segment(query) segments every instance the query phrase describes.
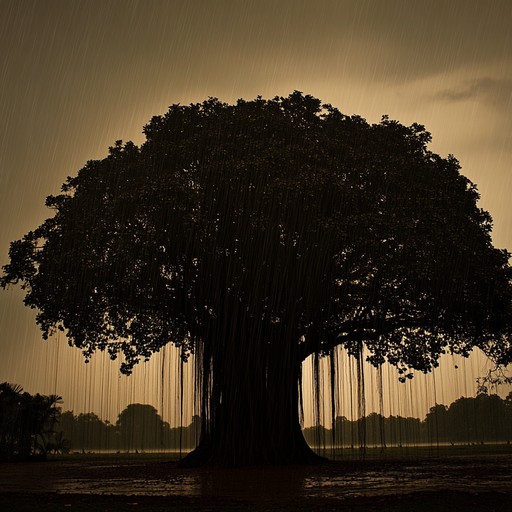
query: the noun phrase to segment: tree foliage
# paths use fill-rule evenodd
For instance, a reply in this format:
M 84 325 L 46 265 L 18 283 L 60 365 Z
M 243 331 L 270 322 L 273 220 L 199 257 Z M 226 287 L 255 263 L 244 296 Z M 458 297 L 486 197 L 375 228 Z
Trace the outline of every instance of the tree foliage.
M 125 372 L 171 341 L 181 349 L 184 360 L 194 351 L 201 382 L 203 436 L 213 435 L 215 417 L 230 409 L 247 408 L 244 421 L 257 424 L 260 416 L 278 415 L 284 399 L 293 403 L 296 395 L 279 397 L 278 387 L 297 386 L 301 361 L 311 354 L 328 355 L 339 344 L 358 357 L 366 345 L 372 364 L 393 363 L 405 379 L 413 370 L 428 371 L 437 365 L 440 355 L 447 351 L 467 356 L 474 346 L 480 348 L 501 367 L 511 362 L 511 275 L 508 252 L 491 246 L 491 216 L 477 206 L 477 187 L 461 174 L 457 159 L 440 157 L 429 150 L 430 134 L 419 124 L 405 126 L 384 116 L 380 123 L 370 124 L 358 116 L 348 116 L 310 96 L 295 92 L 285 98 L 242 100 L 231 106 L 214 99 L 186 106 L 173 105 L 165 115 L 154 117 L 144 129 L 146 140 L 141 147 L 118 141 L 103 160 L 89 161 L 76 177 L 68 178 L 60 194 L 46 200 L 56 214 L 10 247 L 10 263 L 5 266 L 1 284 L 20 283 L 26 290 L 25 304 L 38 310 L 37 321 L 47 337 L 57 328 L 64 330 L 71 344 L 81 348 L 88 359 L 96 349 L 107 350 L 113 359 L 122 352 Z M 244 405 L 251 397 L 275 395 L 266 411 Z M 233 418 L 225 417 L 216 424 L 229 425 Z M 254 430 L 269 429 L 265 421 Z
M 352 421 L 344 417 L 336 417 L 334 431 L 321 426 L 305 428 L 304 435 L 310 444 L 321 448 L 327 446 L 341 447 L 345 446 L 361 448 L 375 446 L 385 447 L 400 446 L 435 445 L 439 443 L 466 444 L 501 443 L 510 443 L 512 439 L 512 409 L 507 399 L 503 400 L 496 394 L 479 394 L 475 397 L 461 397 L 448 406 L 437 404 L 431 407 L 424 420 L 412 417 L 391 416 L 387 417 L 374 412 L 365 417 Z
M 60 412 L 61 397 L 54 395 L 47 396 L 38 394 L 34 395 L 24 392 L 21 386 L 3 382 L 0 386 L 0 460 L 11 459 L 28 459 L 36 456 L 44 458 L 50 452 L 62 449 L 64 445 L 62 436 L 56 430 L 56 426 Z
M 512 438 L 512 408 L 507 404 L 507 400 L 502 400 L 498 395 L 481 393 L 474 397 L 460 397 L 448 407 L 440 405 L 431 408 L 425 419 L 425 424 L 431 441 L 440 441 L 476 443 L 490 442 L 499 440 L 511 442 Z
M 95 413 L 83 413 L 75 415 L 70 411 L 63 412 L 59 419 L 59 427 L 70 442 L 71 448 L 75 451 L 119 451 L 142 452 L 148 450 L 175 451 L 188 451 L 196 447 L 199 438 L 200 422 L 198 416 L 193 416 L 192 421 L 189 425 L 180 427 L 172 427 L 160 417 L 153 406 L 145 404 L 129 404 L 119 415 L 116 423 L 101 420 Z

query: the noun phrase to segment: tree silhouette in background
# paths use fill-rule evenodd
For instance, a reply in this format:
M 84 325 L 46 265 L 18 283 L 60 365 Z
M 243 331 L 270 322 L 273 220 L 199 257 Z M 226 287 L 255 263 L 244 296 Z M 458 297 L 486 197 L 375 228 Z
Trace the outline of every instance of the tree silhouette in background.
M 338 416 L 335 420 L 335 432 L 322 426 L 305 428 L 304 436 L 310 445 L 321 448 L 326 446 L 362 448 L 367 447 L 412 446 L 423 444 L 431 446 L 441 443 L 449 443 L 458 445 L 500 443 L 510 443 L 512 439 L 512 409 L 509 398 L 504 400 L 493 394 L 479 394 L 475 397 L 461 397 L 448 406 L 439 403 L 431 407 L 424 420 L 412 417 L 391 416 L 385 417 L 377 413 L 373 413 L 353 421 Z M 360 433 L 363 421 L 365 434 L 364 443 L 361 443 Z
M 83 413 L 75 415 L 70 410 L 61 414 L 59 420 L 59 428 L 63 432 L 63 436 L 70 442 L 70 447 L 75 451 L 89 452 L 102 451 L 144 452 L 149 450 L 172 451 L 188 451 L 196 446 L 200 428 L 200 421 L 197 415 L 193 417 L 190 425 L 172 428 L 167 422 L 163 421 L 153 406 L 145 404 L 129 404 L 119 415 L 115 425 L 102 420 L 94 413 Z
M 102 420 L 94 413 L 81 413 L 75 416 L 70 410 L 62 413 L 59 419 L 59 427 L 64 433 L 65 438 L 69 439 L 73 450 L 89 451 L 118 449 L 118 433 L 114 426 L 107 423 Z
M 146 404 L 129 404 L 120 414 L 116 425 L 119 432 L 121 445 L 126 447 L 131 450 L 157 449 L 163 447 L 163 436 L 165 427 L 170 428 L 163 421 L 154 407 Z
M 461 397 L 449 406 L 439 405 L 431 408 L 425 419 L 425 424 L 430 441 L 478 443 L 492 442 L 498 440 L 512 441 L 512 408 L 508 406 L 508 402 L 495 395 L 480 394 L 473 398 Z
M 46 396 L 38 394 L 34 395 L 24 392 L 21 386 L 2 382 L 0 386 L 0 459 L 28 459 L 35 456 L 46 458 L 48 452 L 67 451 L 67 446 L 62 436 L 56 429 L 60 413 L 61 396 L 53 395 Z
M 183 461 L 188 464 L 308 463 L 318 460 L 305 441 L 299 424 L 301 363 L 308 357 L 331 356 L 331 389 L 337 379 L 336 347 L 343 346 L 362 366 L 363 346 L 372 364 L 395 364 L 403 381 L 416 371 L 431 371 L 446 350 L 466 356 L 477 346 L 502 367 L 511 362 L 511 293 L 509 253 L 491 246 L 491 217 L 477 206 L 477 188 L 461 174 L 455 157 L 442 158 L 427 149 L 431 135 L 420 125 L 405 126 L 386 117 L 374 125 L 357 116 L 350 117 L 308 95 L 296 92 L 285 98 L 242 100 L 231 106 L 214 99 L 187 106 L 173 105 L 165 115 L 154 117 L 144 129 L 147 141 L 140 147 L 118 141 L 104 160 L 89 161 L 76 177 L 67 178 L 61 193 L 46 200 L 56 214 L 12 246 L 1 285 L 20 282 L 26 291 L 25 304 L 38 309 L 37 321 L 46 337 L 58 328 L 89 358 L 96 349 L 107 350 L 112 358 L 124 355 L 123 371 L 129 373 L 133 366 L 171 342 L 179 348 L 184 361 L 193 352 L 202 425 L 199 446 Z

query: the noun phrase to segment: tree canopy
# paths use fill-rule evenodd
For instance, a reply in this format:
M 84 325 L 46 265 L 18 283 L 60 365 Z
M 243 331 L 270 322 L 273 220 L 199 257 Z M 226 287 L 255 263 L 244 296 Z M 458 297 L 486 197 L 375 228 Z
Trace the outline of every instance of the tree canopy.
M 145 144 L 116 142 L 105 159 L 88 162 L 76 177 L 67 178 L 61 193 L 46 200 L 56 214 L 12 246 L 1 284 L 20 283 L 26 291 L 25 304 L 38 310 L 37 321 L 46 337 L 56 329 L 64 330 L 71 344 L 83 350 L 87 358 L 97 349 L 124 356 L 123 371 L 130 372 L 133 366 L 170 342 L 181 348 L 183 359 L 195 352 L 201 383 L 204 416 L 211 419 L 221 403 L 230 404 L 230 386 L 239 385 L 244 374 L 261 384 L 248 386 L 247 395 L 263 395 L 273 387 L 271 374 L 281 375 L 311 354 L 328 355 L 340 344 L 357 357 L 366 345 L 370 361 L 377 366 L 389 361 L 406 378 L 413 370 L 430 371 L 445 351 L 467 356 L 474 346 L 481 349 L 501 367 L 511 362 L 511 275 L 508 252 L 492 247 L 490 215 L 478 207 L 477 187 L 462 174 L 454 156 L 444 158 L 427 149 L 432 136 L 419 124 L 405 126 L 384 116 L 379 124 L 369 124 L 359 116 L 349 116 L 313 97 L 296 91 L 286 98 L 240 100 L 233 106 L 212 98 L 198 104 L 171 106 L 166 114 L 152 118 L 144 128 Z M 262 412 L 248 411 L 246 419 L 250 424 Z M 203 436 L 215 427 L 203 425 Z M 296 383 L 297 371 L 289 378 Z

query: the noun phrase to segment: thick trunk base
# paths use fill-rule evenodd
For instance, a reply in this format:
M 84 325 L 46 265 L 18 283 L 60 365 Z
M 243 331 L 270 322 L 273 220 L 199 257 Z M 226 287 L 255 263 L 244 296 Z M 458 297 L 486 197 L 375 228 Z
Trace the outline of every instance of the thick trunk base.
M 198 446 L 191 452 L 179 461 L 179 466 L 187 468 L 210 466 L 235 467 L 252 466 L 304 465 L 313 465 L 327 463 L 328 459 L 317 454 L 303 440 L 293 450 L 289 449 L 279 449 L 266 447 L 253 451 L 233 452 L 221 446 L 217 446 L 211 442 L 200 442 Z
M 313 452 L 304 439 L 299 422 L 299 395 L 298 390 L 301 361 L 295 344 L 289 341 L 293 335 L 266 336 L 252 332 L 259 329 L 259 324 L 243 323 L 237 325 L 231 319 L 226 325 L 226 333 L 211 335 L 210 344 L 204 346 L 198 369 L 202 378 L 201 427 L 201 437 L 198 447 L 181 461 L 181 466 L 192 467 L 211 465 L 233 467 L 263 465 L 317 464 L 325 460 Z

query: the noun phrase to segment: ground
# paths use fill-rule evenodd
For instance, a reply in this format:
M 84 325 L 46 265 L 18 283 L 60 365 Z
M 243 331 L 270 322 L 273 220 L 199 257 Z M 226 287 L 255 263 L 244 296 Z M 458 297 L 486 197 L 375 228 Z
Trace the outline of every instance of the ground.
M 441 455 L 430 448 L 428 452 L 390 451 L 386 453 L 369 452 L 363 456 L 355 451 L 344 454 L 343 459 L 322 466 L 227 469 L 185 469 L 161 455 L 115 456 L 78 455 L 41 462 L 0 464 L 0 501 L 2 509 L 14 512 L 36 510 L 46 512 L 57 510 L 92 511 L 216 511 L 326 511 L 331 510 L 372 511 L 448 511 L 508 511 L 512 497 L 512 452 L 509 445 L 498 450 L 478 447 L 454 448 Z

